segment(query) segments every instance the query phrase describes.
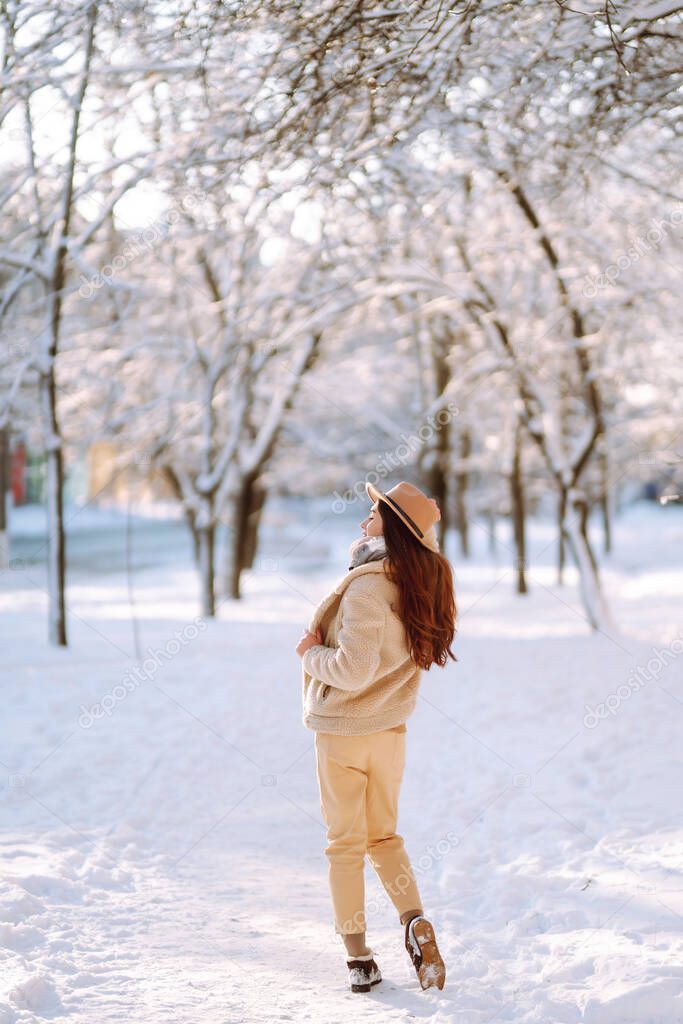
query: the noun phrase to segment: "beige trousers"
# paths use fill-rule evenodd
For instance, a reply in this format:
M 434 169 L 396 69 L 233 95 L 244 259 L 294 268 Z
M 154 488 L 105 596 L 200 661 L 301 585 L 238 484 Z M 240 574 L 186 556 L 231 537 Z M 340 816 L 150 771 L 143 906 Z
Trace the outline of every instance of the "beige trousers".
M 360 933 L 366 931 L 364 879 L 364 866 L 366 854 L 400 916 L 404 911 L 422 908 L 421 900 L 402 836 L 396 833 L 399 794 L 405 763 L 406 732 L 392 729 L 361 736 L 345 736 L 320 732 L 315 733 L 316 765 L 322 815 L 327 827 L 328 844 L 325 850 L 329 863 L 329 880 L 334 914 L 335 932 L 339 934 Z

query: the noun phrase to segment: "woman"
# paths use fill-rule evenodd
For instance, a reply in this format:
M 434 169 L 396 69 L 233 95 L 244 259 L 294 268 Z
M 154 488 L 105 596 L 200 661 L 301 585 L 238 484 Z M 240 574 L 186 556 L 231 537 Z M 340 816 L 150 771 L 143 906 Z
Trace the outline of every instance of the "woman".
M 450 648 L 454 638 L 456 613 L 451 565 L 439 551 L 434 524 L 441 518 L 436 502 L 410 483 L 401 482 L 384 494 L 368 482 L 365 487 L 374 504 L 361 526 L 364 535 L 351 544 L 349 571 L 317 608 L 296 649 L 303 662 L 303 724 L 315 731 L 316 766 L 322 815 L 327 825 L 329 876 L 336 932 L 344 939 L 352 991 L 368 991 L 382 979 L 372 951 L 365 943 L 364 862 L 366 853 L 395 907 L 404 928 L 404 942 L 423 988 L 445 985 L 445 969 L 430 922 L 424 917 L 421 899 L 402 837 L 396 833 L 398 798 L 405 762 L 406 721 L 416 707 L 421 670 L 456 660 Z

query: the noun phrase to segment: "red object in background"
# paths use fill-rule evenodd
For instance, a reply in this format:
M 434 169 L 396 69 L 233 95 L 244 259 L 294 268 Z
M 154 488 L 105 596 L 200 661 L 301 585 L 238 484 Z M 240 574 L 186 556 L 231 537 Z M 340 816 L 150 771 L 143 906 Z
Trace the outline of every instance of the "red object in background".
M 11 453 L 11 467 L 10 472 L 13 503 L 16 506 L 23 504 L 26 500 L 26 449 L 23 442 L 18 442 Z

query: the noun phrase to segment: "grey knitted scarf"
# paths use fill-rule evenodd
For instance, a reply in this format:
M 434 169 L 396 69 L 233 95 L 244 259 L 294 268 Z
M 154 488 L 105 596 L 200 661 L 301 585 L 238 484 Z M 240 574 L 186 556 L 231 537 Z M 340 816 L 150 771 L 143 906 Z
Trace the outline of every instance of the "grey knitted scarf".
M 350 564 L 348 565 L 349 570 L 367 562 L 381 560 L 386 557 L 387 553 L 383 536 L 371 536 L 367 537 L 363 536 L 354 540 L 349 549 Z

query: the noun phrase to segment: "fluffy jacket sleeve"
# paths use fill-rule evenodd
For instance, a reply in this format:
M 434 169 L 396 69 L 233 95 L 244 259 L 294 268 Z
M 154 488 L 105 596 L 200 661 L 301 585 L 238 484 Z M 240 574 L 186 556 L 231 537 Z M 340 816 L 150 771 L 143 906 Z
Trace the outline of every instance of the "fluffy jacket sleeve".
M 346 691 L 357 691 L 372 683 L 380 661 L 380 652 L 385 624 L 386 610 L 383 601 L 367 585 L 366 580 L 358 579 L 349 585 L 341 601 L 339 612 L 341 620 L 337 635 L 338 647 L 332 648 L 322 645 L 314 645 L 305 652 L 302 659 L 303 667 L 308 674 L 324 683 Z

